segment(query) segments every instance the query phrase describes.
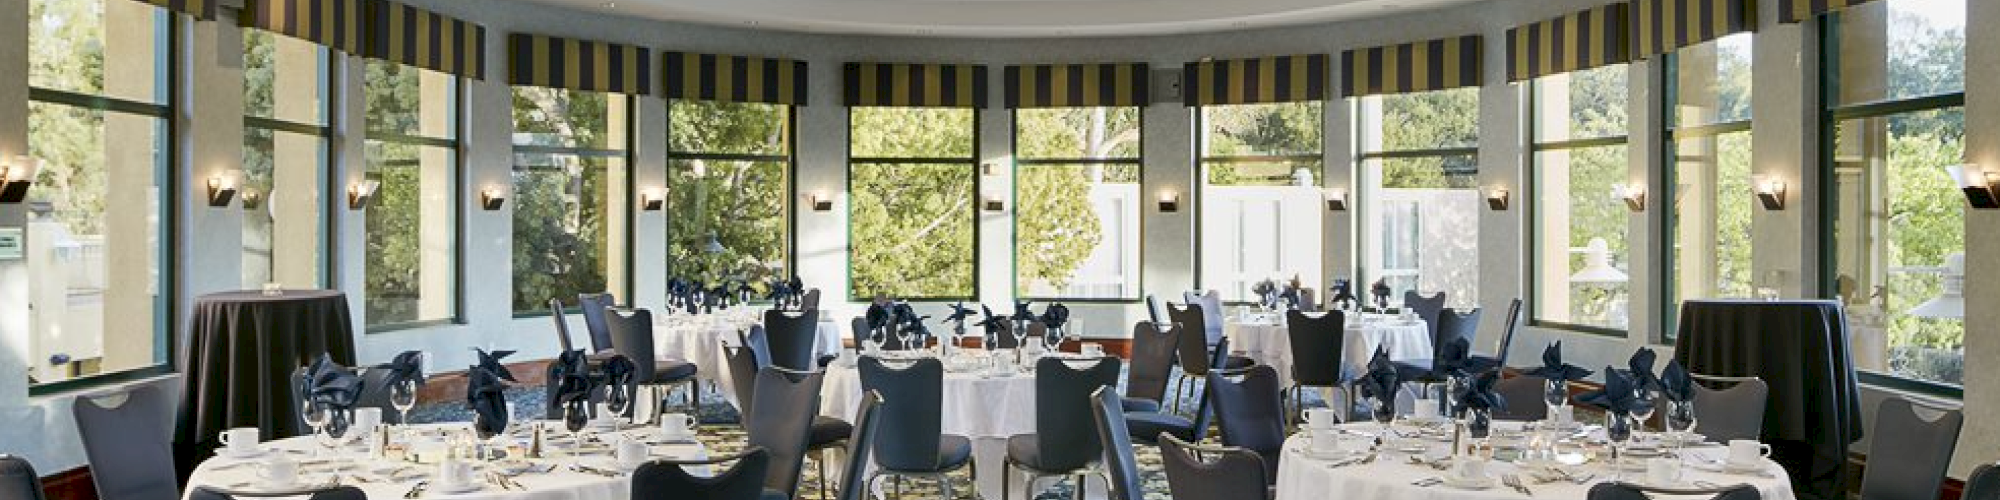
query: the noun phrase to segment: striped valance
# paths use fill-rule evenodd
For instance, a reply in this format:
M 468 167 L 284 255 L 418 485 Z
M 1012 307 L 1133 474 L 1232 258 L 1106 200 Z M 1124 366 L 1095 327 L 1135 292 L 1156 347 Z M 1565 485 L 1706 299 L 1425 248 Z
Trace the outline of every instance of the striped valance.
M 985 65 L 860 63 L 847 63 L 844 68 L 844 103 L 848 106 L 918 106 L 941 107 L 985 107 L 987 102 L 987 73 Z
M 1843 10 L 1872 2 L 1877 0 L 1778 0 L 1781 17 L 1781 21 L 1785 23 L 1799 23 L 1813 18 L 1818 15 Z
M 1325 100 L 1329 91 L 1330 56 L 1323 54 L 1311 54 L 1228 60 L 1214 60 L 1186 63 L 1183 70 L 1183 101 L 1188 106 L 1289 102 Z
M 393 62 L 475 78 L 484 78 L 486 66 L 486 27 L 423 9 L 385 0 L 376 0 L 369 4 L 369 43 L 367 56 Z
M 1628 5 L 1623 3 L 1603 6 L 1507 30 L 1506 48 L 1509 82 L 1517 82 L 1539 77 L 1629 62 L 1630 52 Z
M 1633 31 L 1638 51 L 1636 57 L 1645 58 L 1741 32 L 1753 31 L 1757 25 L 1756 0 L 1633 0 Z
M 650 52 L 647 48 L 611 43 L 528 34 L 511 34 L 509 40 L 509 84 L 591 91 L 650 94 Z
M 807 66 L 806 62 L 785 59 L 673 52 L 663 54 L 664 72 L 663 97 L 670 98 L 713 101 L 803 105 L 807 104 Z
M 364 19 L 364 0 L 247 0 L 240 22 L 243 27 L 251 27 L 306 40 L 349 53 L 360 53 L 363 47 Z
M 199 19 L 206 20 L 211 20 L 216 17 L 217 5 L 220 0 L 138 0 L 142 2 L 164 8 L 173 11 L 189 14 Z
M 1346 51 L 1342 59 L 1342 96 L 1349 97 L 1429 91 L 1478 86 L 1483 83 L 1483 38 L 1475 35 Z
M 1010 65 L 1004 69 L 1004 102 L 1007 108 L 1126 106 L 1143 106 L 1149 103 L 1149 67 L 1146 63 L 1078 64 Z

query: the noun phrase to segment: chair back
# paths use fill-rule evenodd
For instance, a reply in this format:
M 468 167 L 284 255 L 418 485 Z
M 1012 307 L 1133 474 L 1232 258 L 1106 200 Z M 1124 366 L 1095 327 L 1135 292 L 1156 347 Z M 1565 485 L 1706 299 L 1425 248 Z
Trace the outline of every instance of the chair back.
M 850 323 L 850 335 L 853 342 L 855 351 L 860 352 L 867 346 L 868 339 L 871 334 L 868 323 L 865 317 L 854 317 Z
M 1227 447 L 1205 447 L 1190 444 L 1175 437 L 1163 434 L 1160 439 L 1160 453 L 1169 485 L 1169 496 L 1176 500 L 1238 500 L 1267 498 L 1267 489 L 1272 480 L 1266 477 L 1267 468 L 1257 453 L 1239 448 Z
M 1191 376 L 1205 376 L 1212 365 L 1208 348 L 1211 343 L 1204 334 L 1195 334 L 1205 330 L 1205 319 L 1201 307 L 1197 304 L 1176 305 L 1169 303 L 1168 308 L 1169 318 L 1185 333 L 1179 336 L 1176 352 L 1177 362 L 1185 374 Z
M 1134 454 L 1134 447 L 1123 410 L 1122 398 L 1115 390 L 1115 386 L 1105 386 L 1097 389 L 1091 396 L 1091 409 L 1096 425 L 1097 437 L 1103 445 L 1102 464 L 1108 473 L 1113 500 L 1144 500 L 1145 494 L 1141 484 L 1141 478 Z
M 880 407 L 885 404 L 885 400 L 881 394 L 871 391 L 864 395 L 853 424 L 854 430 L 849 438 L 845 456 L 847 463 L 840 484 L 842 488 L 835 500 L 863 500 L 867 495 L 866 474 L 870 462 L 870 453 L 878 436 L 883 419 L 878 415 Z
M 1481 309 L 1474 308 L 1464 312 L 1448 309 L 1440 311 L 1437 323 L 1434 327 L 1433 343 L 1434 349 L 1439 348 L 1456 339 L 1465 339 L 1471 346 L 1477 339 L 1478 327 L 1481 317 Z
M 883 424 L 897 431 L 885 435 L 874 442 L 875 462 L 886 471 L 930 472 L 940 467 L 941 413 L 944 369 L 940 361 L 930 358 L 894 363 L 874 357 L 862 357 L 859 362 L 859 374 L 863 390 L 878 393 L 886 400 L 896 402 L 884 410 L 880 416 Z
M 632 360 L 635 367 L 633 379 L 641 383 L 655 383 L 658 375 L 657 369 L 653 329 L 654 325 L 651 312 L 644 309 L 635 309 L 629 316 L 615 311 L 607 310 L 603 317 L 611 342 L 612 349 Z
M 607 316 L 615 304 L 615 297 L 610 294 L 578 294 L 579 309 L 584 319 L 587 332 L 591 339 L 593 353 L 611 349 L 615 347 L 611 337 L 607 320 Z
M 800 302 L 802 310 L 818 310 L 821 301 L 822 293 L 819 288 L 813 288 L 806 291 L 803 295 Z
M 1224 334 L 1223 321 L 1224 315 L 1221 296 L 1216 290 L 1211 289 L 1204 293 L 1184 292 L 1184 299 L 1190 306 L 1197 306 L 1202 316 L 1210 322 L 1199 323 L 1200 329 L 1204 334 L 1204 340 L 1209 345 L 1213 345 L 1220 341 Z
M 172 413 L 170 404 L 161 388 L 149 386 L 121 393 L 114 393 L 100 397 L 80 397 L 74 402 L 72 410 L 99 498 L 126 500 L 173 500 L 179 498 L 181 490 L 172 464 L 174 459 L 169 443 L 168 416 Z M 114 407 L 109 404 L 122 394 L 124 401 Z
M 1688 489 L 1652 487 L 1620 482 L 1605 482 L 1592 487 L 1587 494 L 1587 500 L 1650 500 L 1663 497 L 1696 498 L 1706 498 L 1716 500 L 1761 500 L 1761 493 L 1754 487 L 1744 484 L 1707 488 Z
M 1965 488 L 1961 497 L 1965 500 L 2000 500 L 2000 464 L 1988 463 L 1976 467 L 1966 480 Z
M 768 358 L 770 363 L 791 370 L 806 371 L 816 367 L 815 344 L 817 337 L 819 313 L 818 309 L 807 309 L 796 313 L 771 309 L 763 314 L 763 326 L 768 338 L 769 347 Z
M 1697 420 L 1696 432 L 1712 440 L 1725 443 L 1735 439 L 1760 439 L 1768 401 L 1769 387 L 1763 380 L 1753 377 L 1740 378 L 1691 375 L 1695 380 L 1693 397 L 1694 411 Z M 1729 386 L 1718 390 L 1710 386 Z
M 1163 402 L 1172 374 L 1172 367 L 1178 340 L 1185 330 L 1174 325 L 1164 329 L 1151 322 L 1138 322 L 1134 328 L 1129 374 L 1126 388 L 1128 396 Z
M 0 455 L 0 500 L 45 500 L 44 488 L 39 475 L 28 461 L 22 458 L 8 455 Z
M 736 346 L 725 346 L 726 363 L 735 393 L 739 413 L 746 416 L 751 414 L 755 386 L 759 371 L 769 365 L 760 365 L 757 359 L 756 347 L 749 343 L 746 336 L 745 341 Z
M 1504 377 L 1495 383 L 1494 391 L 1505 401 L 1505 408 L 1493 410 L 1493 418 L 1503 420 L 1538 421 L 1547 418 L 1548 408 L 1544 402 L 1545 378 L 1529 375 L 1517 375 L 1512 377 Z
M 1496 352 L 1496 358 L 1499 366 L 1504 367 L 1507 362 L 1512 343 L 1518 328 L 1522 321 L 1521 317 L 1523 305 L 1522 299 L 1516 298 L 1511 301 L 1501 340 Z
M 1163 307 L 1155 295 L 1151 294 L 1147 294 L 1145 298 L 1145 302 L 1147 309 L 1148 321 L 1156 325 L 1170 324 L 1164 320 L 1164 316 Z
M 1227 446 L 1243 448 L 1261 455 L 1267 468 L 1268 478 L 1275 479 L 1279 456 L 1287 437 L 1281 383 L 1275 369 L 1267 365 L 1258 365 L 1241 371 L 1239 376 L 1219 370 L 1210 373 L 1207 378 L 1208 397 L 1212 399 L 1216 419 L 1220 422 L 1222 443 Z
M 1433 340 L 1438 337 L 1439 326 L 1439 318 L 1445 308 L 1446 294 L 1440 291 L 1431 297 L 1426 297 L 1414 290 L 1409 290 L 1404 293 L 1403 307 L 1412 310 L 1416 316 L 1425 322 Z
M 1102 448 L 1095 429 L 1087 423 L 1091 421 L 1090 395 L 1100 387 L 1116 384 L 1121 365 L 1115 357 L 1085 361 L 1051 358 L 1042 358 L 1035 367 L 1036 413 L 1035 426 L 1042 467 L 1049 471 L 1064 471 L 1080 469 L 1101 458 Z M 1071 363 L 1077 363 L 1080 367 L 1072 368 Z
M 653 500 L 663 498 L 698 500 L 758 500 L 763 493 L 764 481 L 770 467 L 771 455 L 766 449 L 752 447 L 738 455 L 716 459 L 693 462 L 658 460 L 641 464 L 631 476 L 630 500 Z M 714 466 L 733 460 L 734 466 L 703 477 L 690 473 L 686 468 L 690 466 Z
M 819 412 L 820 394 L 824 379 L 823 372 L 797 372 L 775 367 L 761 369 L 755 379 L 751 406 L 755 411 L 746 413 L 744 419 L 748 445 L 765 448 L 772 455 L 772 465 L 766 473 L 764 487 L 783 493 L 787 499 L 795 497 L 813 420 Z
M 1345 329 L 1343 312 L 1334 309 L 1317 316 L 1295 311 L 1287 311 L 1287 330 L 1290 352 L 1308 354 L 1294 356 L 1292 371 L 1293 380 L 1301 386 L 1314 387 L 1338 387 L 1345 379 L 1342 365 Z
M 260 491 L 254 492 L 225 490 L 206 486 L 197 486 L 189 491 L 187 500 L 230 500 L 272 498 L 285 498 L 290 499 L 303 497 L 307 500 L 367 500 L 366 492 L 354 486 L 330 486 L 280 491 Z
M 767 331 L 762 324 L 755 324 L 744 330 L 738 332 L 740 345 L 749 347 L 751 355 L 754 360 L 753 370 L 768 367 L 773 365 L 773 360 L 770 354 L 771 347 Z
M 561 352 L 567 352 L 575 350 L 568 325 L 566 321 L 566 315 L 561 299 L 551 298 L 548 302 L 552 320 L 555 326 Z
M 1923 411 L 1936 416 L 1929 418 L 1920 414 L 1916 403 L 1908 398 L 1895 397 L 1883 401 L 1879 406 L 1870 434 L 1872 442 L 1868 453 L 1869 465 L 1863 472 L 1859 498 L 1874 500 L 1935 500 L 1939 496 L 1963 422 L 1961 410 L 1925 406 Z

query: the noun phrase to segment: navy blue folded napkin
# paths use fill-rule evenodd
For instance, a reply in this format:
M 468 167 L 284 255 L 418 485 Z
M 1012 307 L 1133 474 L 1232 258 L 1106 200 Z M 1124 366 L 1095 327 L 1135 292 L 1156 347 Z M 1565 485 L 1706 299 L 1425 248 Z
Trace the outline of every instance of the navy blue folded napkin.
M 1608 366 L 1604 372 L 1605 383 L 1602 389 L 1585 393 L 1578 397 L 1579 401 L 1604 408 L 1610 412 L 1621 415 L 1629 415 L 1646 411 L 1651 408 L 1651 403 L 1637 396 L 1637 384 L 1633 378 Z
M 1401 378 L 1396 366 L 1390 359 L 1386 346 L 1381 346 L 1372 356 L 1367 366 L 1367 370 L 1358 382 L 1363 391 L 1363 395 L 1377 400 L 1390 407 L 1395 405 L 1396 399 Z
M 351 370 L 334 362 L 329 354 L 323 353 L 308 370 L 306 393 L 309 400 L 335 410 L 345 410 L 353 407 L 361 391 L 363 383 Z
M 1640 347 L 1631 357 L 1628 361 L 1629 377 L 1630 375 L 1640 391 L 1651 391 L 1660 387 L 1660 379 L 1652 369 L 1657 359 L 1657 353 L 1650 348 Z
M 408 380 L 422 386 L 425 377 L 422 371 L 422 352 L 413 350 L 403 352 L 394 357 L 390 362 L 381 367 L 390 370 L 390 374 L 382 380 L 392 386 Z
M 1669 360 L 1662 372 L 1660 379 L 1661 390 L 1665 398 L 1671 401 L 1680 402 L 1691 401 L 1694 396 L 1694 383 L 1691 376 L 1677 360 Z
M 1453 410 L 1455 414 L 1471 409 L 1504 410 L 1506 406 L 1506 400 L 1494 389 L 1500 377 L 1499 370 L 1488 370 L 1472 378 L 1455 396 L 1457 403 Z
M 500 350 L 490 352 L 480 349 L 476 349 L 478 360 L 477 368 L 485 369 L 493 374 L 498 378 L 510 382 L 518 382 L 508 368 L 499 362 L 500 360 L 514 353 L 516 351 Z
M 1562 343 L 1558 341 L 1550 344 L 1545 350 L 1542 357 L 1544 365 L 1528 370 L 1527 374 L 1541 377 L 1547 380 L 1562 382 L 1581 380 L 1593 374 L 1590 370 L 1564 363 L 1562 353 Z
M 468 371 L 468 383 L 467 394 L 468 406 L 477 416 L 474 428 L 482 435 L 496 435 L 504 431 L 507 425 L 509 416 L 506 407 L 505 384 L 500 373 L 496 373 L 491 369 L 481 366 L 473 366 Z

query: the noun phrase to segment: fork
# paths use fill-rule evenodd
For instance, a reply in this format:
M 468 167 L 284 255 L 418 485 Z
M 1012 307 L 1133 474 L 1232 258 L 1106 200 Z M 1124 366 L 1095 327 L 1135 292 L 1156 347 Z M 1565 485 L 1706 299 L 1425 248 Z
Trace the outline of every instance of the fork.
M 420 497 L 428 486 L 429 482 L 427 481 L 418 481 L 404 496 L 405 499 L 414 499 Z
M 1502 475 L 1502 483 L 1525 496 L 1533 497 L 1533 493 L 1522 483 L 1517 475 L 1511 473 Z

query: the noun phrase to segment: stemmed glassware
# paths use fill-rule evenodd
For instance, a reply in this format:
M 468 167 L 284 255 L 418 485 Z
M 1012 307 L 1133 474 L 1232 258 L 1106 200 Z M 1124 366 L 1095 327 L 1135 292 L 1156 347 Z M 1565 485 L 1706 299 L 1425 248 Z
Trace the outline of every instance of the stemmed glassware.
M 1698 423 L 1692 401 L 1669 401 L 1664 420 L 1666 430 L 1670 439 L 1677 445 L 1688 443 L 1694 439 L 1692 434 Z
M 309 398 L 303 404 L 301 414 L 305 424 L 312 429 L 314 435 L 319 435 L 324 432 L 331 419 L 331 410 Z
M 398 423 L 406 427 L 410 425 L 408 414 L 410 410 L 414 408 L 417 398 L 418 384 L 415 380 L 406 379 L 398 381 L 390 386 L 390 403 L 399 413 Z
M 625 414 L 631 402 L 631 399 L 624 388 L 613 385 L 606 387 L 605 402 L 607 409 L 615 416 L 622 418 Z
M 1552 421 L 1561 413 L 1557 410 L 1569 406 L 1569 389 L 1566 381 L 1550 379 L 1545 382 L 1544 400 L 1549 409 L 1547 413 Z M 1553 422 L 1559 425 L 1564 422 Z
M 1635 432 L 1643 436 L 1646 432 L 1646 424 L 1655 412 L 1654 399 L 1655 395 L 1652 391 L 1642 388 L 1635 390 L 1635 398 L 1638 405 L 1633 412 L 1632 416 L 1635 421 Z
M 879 353 L 886 341 L 885 333 L 880 329 L 873 329 L 868 337 L 869 343 L 869 349 L 870 353 Z
M 1386 439 L 1394 435 L 1392 425 L 1396 417 L 1397 410 L 1394 405 L 1380 398 L 1371 399 L 1371 415 L 1374 421 L 1382 427 L 1381 439 Z
M 903 351 L 915 351 L 916 347 L 911 343 L 911 330 L 907 328 L 895 327 L 895 334 Z
M 1612 449 L 1612 455 L 1611 466 L 1616 467 L 1621 467 L 1624 460 L 1624 451 L 1633 437 L 1633 418 L 1631 414 L 1614 411 L 1606 412 L 1605 432 Z

